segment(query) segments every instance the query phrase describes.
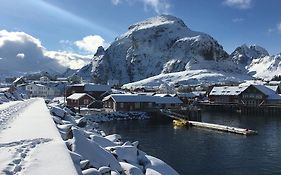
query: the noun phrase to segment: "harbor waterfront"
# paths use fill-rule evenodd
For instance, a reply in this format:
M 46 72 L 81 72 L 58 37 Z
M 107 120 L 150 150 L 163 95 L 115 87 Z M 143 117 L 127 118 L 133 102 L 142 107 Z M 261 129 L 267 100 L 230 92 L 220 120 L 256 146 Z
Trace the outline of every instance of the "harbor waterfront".
M 141 120 L 115 121 L 101 123 L 100 126 L 107 134 L 114 133 L 119 133 L 124 140 L 136 141 L 140 141 L 140 148 L 149 154 L 151 154 L 163 160 L 174 168 L 182 175 L 189 174 L 277 174 L 281 174 L 281 141 L 280 137 L 281 133 L 281 116 L 260 116 L 242 115 L 235 113 L 202 112 L 202 121 L 207 122 L 242 128 L 249 128 L 258 131 L 258 135 L 250 136 L 246 136 L 230 133 L 194 127 L 187 128 L 187 127 L 174 128 L 172 120 L 166 117 Z

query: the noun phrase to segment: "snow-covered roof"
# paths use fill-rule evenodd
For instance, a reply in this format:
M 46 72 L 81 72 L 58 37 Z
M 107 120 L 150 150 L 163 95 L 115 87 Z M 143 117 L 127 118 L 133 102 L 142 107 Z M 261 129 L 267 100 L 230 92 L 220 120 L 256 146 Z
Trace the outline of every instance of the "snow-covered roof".
M 278 86 L 276 84 L 275 86 L 269 85 L 271 86 L 266 85 L 267 88 L 269 88 L 274 91 L 277 92 L 278 88 Z
M 108 96 L 107 96 L 102 100 L 105 101 L 111 98 L 116 102 L 150 102 L 160 104 L 179 104 L 183 102 L 178 98 L 176 97 L 168 97 L 150 96 L 145 95 L 129 94 L 112 94 Z
M 116 102 L 153 102 L 152 97 L 152 96 L 141 95 L 133 94 L 112 94 L 108 96 L 107 96 L 102 100 L 105 101 L 111 98 Z
M 281 81 L 271 81 L 267 84 L 272 85 L 279 85 L 281 82 Z
M 270 86 L 260 85 L 252 85 L 264 94 L 267 95 L 267 99 L 272 100 L 281 100 L 281 96 L 280 95 L 276 93 L 276 91 L 270 88 L 268 87 Z
M 163 97 L 171 97 L 171 95 L 169 94 L 155 94 L 152 96 Z
M 155 97 L 154 100 L 156 104 L 182 104 L 183 102 L 177 97 Z
M 239 95 L 239 94 L 245 90 L 248 86 L 222 86 L 218 87 L 213 87 L 213 88 L 210 93 L 209 95 L 219 96 L 220 95 L 235 96 Z
M 93 91 L 99 91 L 104 92 L 112 90 L 110 89 L 112 88 L 108 85 L 94 84 L 85 84 L 84 87 L 84 91 L 88 92 Z
M 94 97 L 92 97 L 86 93 L 75 93 L 67 97 L 67 99 L 76 100 L 78 100 L 82 97 L 86 95 L 92 98 Z

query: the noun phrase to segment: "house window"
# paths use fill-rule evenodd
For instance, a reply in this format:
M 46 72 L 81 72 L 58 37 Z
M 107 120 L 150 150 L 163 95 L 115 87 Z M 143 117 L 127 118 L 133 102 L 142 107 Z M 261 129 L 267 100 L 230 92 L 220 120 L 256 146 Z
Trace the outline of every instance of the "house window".
M 84 104 L 89 104 L 89 100 L 88 99 L 84 99 Z
M 136 109 L 140 109 L 140 103 L 135 103 L 135 107 Z
M 124 108 L 124 103 L 120 103 L 120 108 Z

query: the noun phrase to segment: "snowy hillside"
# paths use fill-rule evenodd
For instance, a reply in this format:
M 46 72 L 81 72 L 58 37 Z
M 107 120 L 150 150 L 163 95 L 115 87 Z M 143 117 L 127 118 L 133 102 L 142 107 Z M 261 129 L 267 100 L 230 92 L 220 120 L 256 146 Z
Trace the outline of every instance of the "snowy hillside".
M 94 57 L 94 61 L 80 69 L 76 74 L 80 75 L 84 79 L 91 79 L 97 82 L 105 82 L 108 80 L 119 80 L 121 84 L 137 81 L 150 77 L 165 73 L 169 73 L 193 70 L 201 70 L 203 69 L 226 72 L 226 73 L 235 72 L 243 73 L 231 60 L 229 56 L 218 43 L 215 39 L 208 35 L 203 33 L 190 30 L 181 19 L 168 15 L 161 15 L 143 21 L 130 26 L 127 32 L 118 37 L 109 47 L 106 51 Z
M 279 55 L 271 56 L 267 56 L 257 59 L 253 60 L 251 64 L 248 67 L 249 73 L 253 75 L 254 77 L 270 80 L 276 75 L 281 75 L 281 54 L 277 54 Z
M 225 73 L 217 71 L 211 71 L 203 69 L 204 70 L 194 70 L 178 72 L 165 74 L 162 74 L 152 77 L 139 81 L 131 83 L 125 84 L 122 88 L 130 89 L 141 88 L 157 88 L 161 85 L 167 85 L 165 84 L 171 85 L 175 84 L 175 83 L 187 85 L 206 85 L 219 84 L 219 83 L 223 84 L 227 83 L 229 84 L 233 83 L 242 82 L 245 80 L 249 80 L 252 78 L 248 76 L 235 73 Z

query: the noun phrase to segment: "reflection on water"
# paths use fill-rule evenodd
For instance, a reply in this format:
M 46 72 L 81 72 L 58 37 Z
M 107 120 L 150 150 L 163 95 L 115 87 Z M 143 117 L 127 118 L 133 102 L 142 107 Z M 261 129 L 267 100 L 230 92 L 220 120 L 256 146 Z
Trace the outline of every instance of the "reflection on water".
M 114 121 L 101 124 L 101 128 L 108 134 L 113 133 L 119 133 L 123 138 L 123 140 L 140 141 L 140 149 L 167 162 L 181 174 L 272 174 L 281 174 L 281 117 L 257 116 L 242 116 L 237 114 L 221 113 L 202 113 L 202 121 L 232 126 L 252 129 L 258 131 L 258 135 L 254 136 L 245 136 L 193 127 L 191 128 L 174 128 L 172 122 L 166 119 L 160 120 L 143 120 L 121 121 Z

